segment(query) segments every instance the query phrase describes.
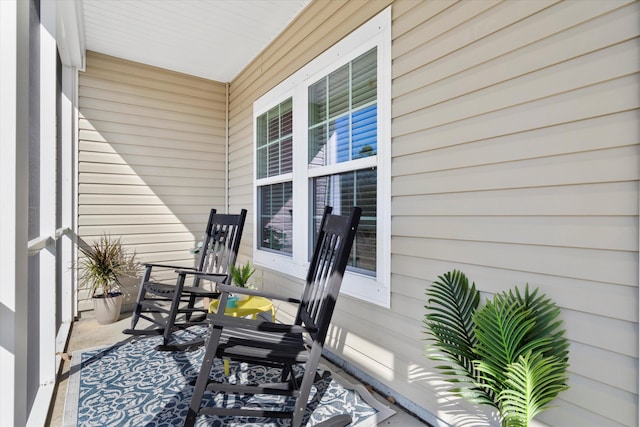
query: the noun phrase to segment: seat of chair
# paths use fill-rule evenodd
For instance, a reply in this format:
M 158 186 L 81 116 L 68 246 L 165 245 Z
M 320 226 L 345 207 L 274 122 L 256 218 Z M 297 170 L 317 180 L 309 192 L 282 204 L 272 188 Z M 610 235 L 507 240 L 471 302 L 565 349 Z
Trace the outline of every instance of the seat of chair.
M 283 363 L 305 363 L 308 359 L 308 351 L 301 333 L 260 331 L 260 324 L 266 325 L 270 323 L 245 319 L 233 318 L 240 325 L 249 322 L 253 324 L 251 328 L 235 327 L 227 325 L 223 329 L 217 352 L 218 357 L 228 357 L 234 359 L 242 359 L 248 361 L 262 361 L 266 359 Z M 230 324 L 236 323 L 231 319 Z

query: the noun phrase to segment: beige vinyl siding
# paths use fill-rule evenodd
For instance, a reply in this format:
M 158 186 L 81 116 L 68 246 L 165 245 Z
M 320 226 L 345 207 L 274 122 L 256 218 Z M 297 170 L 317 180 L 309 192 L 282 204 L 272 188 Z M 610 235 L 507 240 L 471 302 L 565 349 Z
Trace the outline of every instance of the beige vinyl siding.
M 637 425 L 638 351 L 638 141 L 638 3 L 622 2 L 477 2 L 475 14 L 469 16 L 468 3 L 456 2 L 418 26 L 413 17 L 428 6 L 418 3 L 394 20 L 394 81 L 392 243 L 393 298 L 406 306 L 423 283 L 452 268 L 463 269 L 487 295 L 527 283 L 540 288 L 560 304 L 571 345 L 570 389 L 556 401 L 558 407 L 540 415 L 539 420 L 553 426 L 577 425 L 598 426 Z M 405 20 L 412 23 L 401 29 L 395 24 Z M 417 31 L 425 36 L 419 43 L 414 35 Z M 424 363 L 425 375 L 432 364 Z
M 437 276 L 451 269 L 462 269 L 486 296 L 518 286 L 538 287 L 559 304 L 571 344 L 570 388 L 553 403 L 557 406 L 536 418 L 541 426 L 632 426 L 638 423 L 638 219 L 640 129 L 638 125 L 638 46 L 640 3 L 622 0 L 599 1 L 353 1 L 315 1 L 230 85 L 230 203 L 233 208 L 250 207 L 249 223 L 253 223 L 253 140 L 252 105 L 255 100 L 391 3 L 393 20 L 392 149 L 392 245 L 391 310 L 342 296 L 338 302 L 328 346 L 350 363 L 450 425 L 492 425 L 485 409 L 475 407 L 444 392 L 442 378 L 424 354 L 424 291 Z M 300 283 L 269 269 L 263 270 L 263 287 L 291 295 L 300 294 Z M 243 241 L 243 255 L 251 257 L 251 224 Z M 278 307 L 278 316 L 285 320 L 295 314 L 286 304 Z
M 211 208 L 225 211 L 226 101 L 226 85 L 88 51 L 86 71 L 79 75 L 79 207 L 78 228 L 80 238 L 89 243 L 103 233 L 120 236 L 127 247 L 137 252 L 140 261 L 192 265 L 193 257 L 188 251 L 200 240 Z M 130 303 L 136 296 L 135 281 L 130 281 L 127 290 Z

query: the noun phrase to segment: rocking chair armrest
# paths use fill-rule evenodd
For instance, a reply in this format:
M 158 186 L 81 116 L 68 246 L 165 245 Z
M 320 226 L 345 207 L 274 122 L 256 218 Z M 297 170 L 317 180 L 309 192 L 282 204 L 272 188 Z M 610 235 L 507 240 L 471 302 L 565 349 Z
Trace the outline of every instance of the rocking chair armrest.
M 208 322 L 214 327 L 221 327 L 224 329 L 225 327 L 247 329 L 263 332 L 284 333 L 300 334 L 303 333 L 312 333 L 317 332 L 317 328 L 311 327 L 307 327 L 303 325 L 295 325 L 279 323 L 275 323 L 261 320 L 256 320 L 239 317 L 234 317 L 216 313 L 210 313 L 207 317 Z
M 164 268 L 177 270 L 178 269 L 186 270 L 190 270 L 190 267 L 171 265 L 164 264 L 148 263 L 142 263 L 142 266 L 146 268 L 153 267 Z M 196 270 L 191 268 L 191 270 Z
M 175 270 L 177 274 L 182 275 L 193 275 L 198 276 L 203 279 L 213 281 L 219 283 L 226 281 L 228 277 L 228 274 L 207 273 L 202 271 L 185 269 L 183 268 L 179 268 Z
M 243 288 L 236 286 L 223 284 L 219 284 L 217 287 L 218 291 L 236 294 L 240 294 L 254 296 L 258 296 L 273 300 L 277 300 L 299 304 L 300 300 L 295 298 L 285 297 L 277 294 L 255 289 Z

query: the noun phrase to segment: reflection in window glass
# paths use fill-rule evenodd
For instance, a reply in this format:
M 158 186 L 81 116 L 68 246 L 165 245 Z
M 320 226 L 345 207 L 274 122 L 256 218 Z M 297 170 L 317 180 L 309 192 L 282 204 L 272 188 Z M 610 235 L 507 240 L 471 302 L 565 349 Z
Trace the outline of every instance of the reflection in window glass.
M 259 187 L 259 233 L 259 248 L 287 254 L 292 254 L 293 207 L 292 200 L 292 182 L 285 182 L 283 183 L 268 185 Z
M 333 206 L 333 213 L 346 215 L 354 205 L 364 209 L 352 249 L 349 263 L 350 269 L 374 276 L 376 269 L 376 189 L 377 175 L 375 167 L 339 174 L 319 177 L 312 180 L 313 198 L 313 205 L 312 216 L 313 226 L 311 231 L 315 240 L 325 205 Z
M 291 172 L 293 164 L 292 159 L 292 139 L 293 127 L 292 100 L 288 99 L 257 118 L 256 131 L 257 149 L 257 179 L 275 176 Z
M 377 50 L 374 48 L 353 61 L 314 83 L 308 88 L 309 106 L 309 156 L 308 161 L 311 168 L 339 163 L 377 154 Z

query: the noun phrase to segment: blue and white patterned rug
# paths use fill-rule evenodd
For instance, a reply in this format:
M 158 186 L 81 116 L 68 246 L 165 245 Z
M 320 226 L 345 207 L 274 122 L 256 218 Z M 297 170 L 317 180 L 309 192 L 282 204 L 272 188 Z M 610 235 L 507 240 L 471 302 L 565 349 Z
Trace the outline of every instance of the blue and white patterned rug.
M 168 426 L 182 426 L 186 415 L 193 388 L 204 352 L 204 347 L 192 352 L 158 352 L 154 349 L 160 342 L 162 337 L 151 337 L 137 340 L 129 340 L 111 347 L 74 352 L 65 404 L 64 427 L 83 426 L 161 427 Z M 319 373 L 322 379 L 316 382 L 307 408 L 306 425 L 311 426 L 334 415 L 348 413 L 352 416 L 354 426 L 374 426 L 395 413 L 370 395 L 364 387 L 350 384 L 336 374 L 321 369 Z M 224 376 L 222 363 L 215 362 L 211 377 L 221 381 L 251 382 L 280 377 L 278 369 L 231 362 L 231 374 L 228 378 Z M 278 410 L 293 403 L 290 398 L 264 395 L 231 397 L 214 396 L 207 393 L 205 397 L 207 405 L 257 405 Z M 224 418 L 212 416 L 199 416 L 196 426 L 288 426 L 291 420 L 244 418 Z M 181 336 L 178 332 L 178 340 L 193 337 Z

